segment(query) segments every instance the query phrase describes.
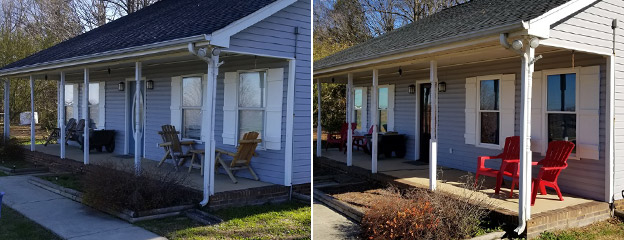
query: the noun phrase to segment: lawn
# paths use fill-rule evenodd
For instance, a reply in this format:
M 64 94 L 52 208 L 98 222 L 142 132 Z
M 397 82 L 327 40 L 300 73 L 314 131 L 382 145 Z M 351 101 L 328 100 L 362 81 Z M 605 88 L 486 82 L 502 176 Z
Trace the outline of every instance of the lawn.
M 35 166 L 34 164 L 26 161 L 21 160 L 23 161 L 16 160 L 18 161 L 12 160 L 0 160 L 0 166 L 1 166 L 12 169 L 14 167 L 17 169 L 30 168 L 34 168 Z
M 81 192 L 83 191 L 83 187 L 81 181 L 81 177 L 80 175 L 70 174 L 63 174 L 65 175 L 51 176 L 40 176 L 40 178 L 53 183 L 59 185 L 63 187 L 72 189 Z
M 280 204 L 269 204 L 258 206 L 249 206 L 225 209 L 212 212 L 212 214 L 219 216 L 225 221 L 220 224 L 209 226 L 203 226 L 185 217 L 174 217 L 137 223 L 137 225 L 172 240 L 179 239 L 311 239 L 311 205 L 295 202 L 289 202 Z
M 0 239 L 14 239 L 51 240 L 62 239 L 57 236 L 46 229 L 35 223 L 30 220 L 14 210 L 10 208 L 3 204 L 1 211 L 0 224 Z
M 8 176 L 10 175 L 3 173 L 5 172 L 0 171 L 0 177 L 4 176 Z
M 561 240 L 592 239 L 596 240 L 619 239 L 624 239 L 624 223 L 621 219 L 613 218 L 608 220 L 592 224 L 588 226 L 560 231 L 552 232 L 545 232 L 540 235 L 539 240 Z

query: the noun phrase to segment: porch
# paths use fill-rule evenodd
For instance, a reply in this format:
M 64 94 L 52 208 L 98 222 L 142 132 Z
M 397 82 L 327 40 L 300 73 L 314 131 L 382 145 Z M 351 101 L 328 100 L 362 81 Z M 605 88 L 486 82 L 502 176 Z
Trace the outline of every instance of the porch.
M 185 179 L 185 186 L 199 191 L 203 191 L 203 176 L 200 175 L 199 169 L 195 168 L 188 174 L 188 165 L 179 167 L 179 169 L 176 173 L 170 159 L 161 166 L 157 167 L 158 161 L 142 158 L 141 162 L 142 170 L 146 171 L 162 173 L 168 173 L 175 172 L 175 174 Z M 237 176 L 238 183 L 233 183 L 230 179 L 227 174 L 217 172 L 214 176 L 214 192 L 218 193 L 242 190 L 276 185 L 275 184 L 259 181 Z M 119 155 L 114 153 L 90 151 L 90 164 L 101 165 L 106 165 L 111 164 L 118 169 L 124 170 L 130 172 L 134 172 L 134 156 L 130 155 Z M 83 162 L 83 152 L 78 146 L 68 145 L 66 148 L 66 159 L 79 162 Z M 57 144 L 50 144 L 47 146 L 37 145 L 37 151 L 43 153 L 55 156 L 60 156 L 60 146 Z

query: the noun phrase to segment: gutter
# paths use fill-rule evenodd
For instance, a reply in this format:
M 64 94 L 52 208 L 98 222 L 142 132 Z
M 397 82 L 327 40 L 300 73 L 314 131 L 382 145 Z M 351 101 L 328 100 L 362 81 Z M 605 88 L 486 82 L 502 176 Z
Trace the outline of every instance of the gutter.
M 340 63 L 314 69 L 314 75 L 323 74 L 346 69 L 349 68 L 355 68 L 364 66 L 371 63 L 367 63 L 363 61 L 375 60 L 375 58 L 385 57 L 390 58 L 394 55 L 435 47 L 443 45 L 487 36 L 500 34 L 502 32 L 507 32 L 515 30 L 526 30 L 527 26 L 526 22 L 516 22 L 514 23 L 483 30 L 459 35 L 448 38 L 420 44 L 407 48 L 387 51 L 382 53 L 358 58 L 350 61 L 353 63 Z
M 4 77 L 12 75 L 23 74 L 60 68 L 70 67 L 88 64 L 98 63 L 136 57 L 140 57 L 163 52 L 188 49 L 186 44 L 201 41 L 210 41 L 212 35 L 206 34 L 199 35 L 160 42 L 144 45 L 99 53 L 75 57 L 64 59 L 29 65 L 0 70 L 0 77 Z

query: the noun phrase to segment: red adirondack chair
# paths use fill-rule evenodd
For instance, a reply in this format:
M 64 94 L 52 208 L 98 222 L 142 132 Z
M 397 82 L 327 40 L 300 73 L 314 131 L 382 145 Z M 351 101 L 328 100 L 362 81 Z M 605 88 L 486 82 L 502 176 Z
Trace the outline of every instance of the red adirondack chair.
M 553 188 L 556 191 L 560 201 L 564 201 L 562 195 L 557 183 L 558 177 L 562 170 L 567 167 L 567 161 L 574 148 L 575 144 L 568 141 L 553 141 L 548 144 L 546 156 L 540 162 L 533 162 L 533 165 L 541 165 L 537 178 L 532 178 L 532 192 L 531 205 L 534 205 L 538 189 L 543 196 L 547 194 L 545 187 Z M 511 189 L 512 192 L 517 184 L 519 178 L 518 174 L 514 174 Z
M 357 147 L 357 149 L 362 148 L 365 152 L 368 151 L 367 145 L 368 143 L 368 139 L 364 136 L 353 136 L 353 147 Z M 372 134 L 373 132 L 373 125 L 371 125 L 371 127 L 369 129 L 368 134 Z
M 343 123 L 339 134 L 329 134 L 327 138 L 325 148 L 326 146 L 326 150 L 328 150 L 330 144 L 338 144 L 339 146 L 339 150 L 343 152 L 343 147 L 346 146 L 346 141 L 348 137 L 347 132 L 348 128 L 348 124 L 347 123 Z
M 351 127 L 350 131 L 352 132 L 352 138 L 353 136 L 354 131 L 357 127 L 357 123 L 351 123 Z M 345 135 L 345 141 L 344 145 L 345 147 L 343 153 L 346 154 L 347 150 L 347 144 L 348 136 L 349 135 Z M 348 132 L 346 133 L 348 134 Z
M 508 164 L 508 160 L 509 161 L 519 160 L 520 144 L 520 136 L 512 136 L 506 138 L 504 148 L 502 153 L 498 155 L 494 156 L 479 156 L 477 170 L 475 178 L 475 186 L 477 185 L 478 179 L 480 175 L 493 177 L 497 177 L 497 181 L 496 194 L 499 191 L 503 176 L 512 176 L 514 172 L 515 168 L 512 164 Z M 502 159 L 501 166 L 497 171 L 497 169 L 489 168 L 485 167 L 485 161 L 491 159 Z

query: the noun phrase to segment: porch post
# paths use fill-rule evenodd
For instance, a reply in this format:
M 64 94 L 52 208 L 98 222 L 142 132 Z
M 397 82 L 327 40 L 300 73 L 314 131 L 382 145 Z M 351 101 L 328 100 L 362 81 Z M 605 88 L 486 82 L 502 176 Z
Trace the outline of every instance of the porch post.
M 34 78 L 31 74 L 30 77 L 30 85 L 31 105 L 31 114 L 30 118 L 31 122 L 31 145 L 30 149 L 31 151 L 35 151 L 35 143 L 36 139 L 35 134 L 35 115 L 34 96 L 34 88 L 35 84 L 34 82 Z
M 522 56 L 521 92 L 520 131 L 520 170 L 519 193 L 519 221 L 520 225 L 516 230 L 516 232 L 520 233 L 524 232 L 527 220 L 530 219 L 531 195 L 531 171 L 532 153 L 530 149 L 531 117 L 532 77 L 534 69 L 534 65 L 529 62 L 534 59 L 535 49 L 527 45 Z
M 7 78 L 4 81 L 4 137 L 6 141 L 10 138 L 10 80 L 11 79 Z
M 372 162 L 371 169 L 372 173 L 377 173 L 378 146 L 378 69 L 373 69 L 372 88 L 371 107 L 373 131 L 372 134 Z
M 317 153 L 317 157 L 321 157 L 322 143 L 322 130 L 321 123 L 322 125 L 321 116 L 321 109 L 322 111 L 321 102 L 321 80 L 317 78 Z
M 615 121 L 614 114 L 615 78 L 615 63 L 616 57 L 614 53 L 613 55 L 607 57 L 607 92 L 605 125 L 605 129 L 607 129 L 605 139 L 606 144 L 605 153 L 606 158 L 605 171 L 608 174 L 605 178 L 605 201 L 612 204 L 614 200 L 614 168 L 613 170 L 614 162 L 614 125 Z
M 85 122 L 83 133 L 84 133 L 83 138 L 83 163 L 88 166 L 89 162 L 89 148 L 90 150 L 89 137 L 90 122 L 89 109 L 89 69 L 85 67 L 84 72 L 84 85 L 83 89 L 84 94 L 83 103 L 83 115 Z
M 351 125 L 353 121 L 353 73 L 348 73 L 347 78 L 348 76 L 347 93 L 346 95 L 347 99 L 347 121 L 348 125 L 347 152 L 347 166 L 352 166 L 352 150 L 353 146 L 352 139 L 353 139 Z
M 59 106 L 59 110 L 60 122 L 59 120 L 60 128 L 60 138 L 58 142 L 60 146 L 60 158 L 63 159 L 65 158 L 66 148 L 65 141 L 66 135 L 65 130 L 66 132 L 65 125 L 64 101 L 65 95 L 65 73 L 60 71 L 59 97 L 59 101 L 58 102 Z
M 208 134 L 208 139 L 205 140 L 205 149 L 203 183 L 203 199 L 200 205 L 205 206 L 209 201 L 209 196 L 214 194 L 214 179 L 215 171 L 214 167 L 215 163 L 215 147 L 216 143 L 214 135 L 215 121 L 216 94 L 218 70 L 220 64 L 218 52 L 213 50 L 210 58 L 206 57 L 205 59 L 208 63 L 207 70 L 207 82 L 205 96 L 206 111 L 204 117 L 208 117 L 209 121 L 201 121 L 207 123 L 206 126 L 202 126 L 202 131 Z
M 437 134 L 437 129 L 438 97 L 438 84 L 437 61 L 432 59 L 430 62 L 430 72 L 431 94 L 431 132 L 429 158 L 429 181 L 430 179 L 429 187 L 431 191 L 436 190 L 437 172 L 437 141 L 438 143 Z
M 289 65 L 288 74 L 287 104 L 286 119 L 286 132 L 285 155 L 285 162 L 284 169 L 285 173 L 284 178 L 284 186 L 292 186 L 293 160 L 293 146 L 294 118 L 295 117 L 294 110 L 294 95 L 295 87 L 296 67 L 297 67 L 295 58 L 288 60 Z
M 134 157 L 134 161 L 135 175 L 140 175 L 141 169 L 141 157 L 142 159 L 141 144 L 142 133 L 141 124 L 141 113 L 140 108 L 144 107 L 140 105 L 140 101 L 141 95 L 141 88 L 142 66 L 142 62 L 135 62 L 135 85 L 136 83 L 135 92 L 135 100 L 134 98 L 135 104 L 135 115 L 134 126 L 135 124 L 134 133 L 135 144 Z

